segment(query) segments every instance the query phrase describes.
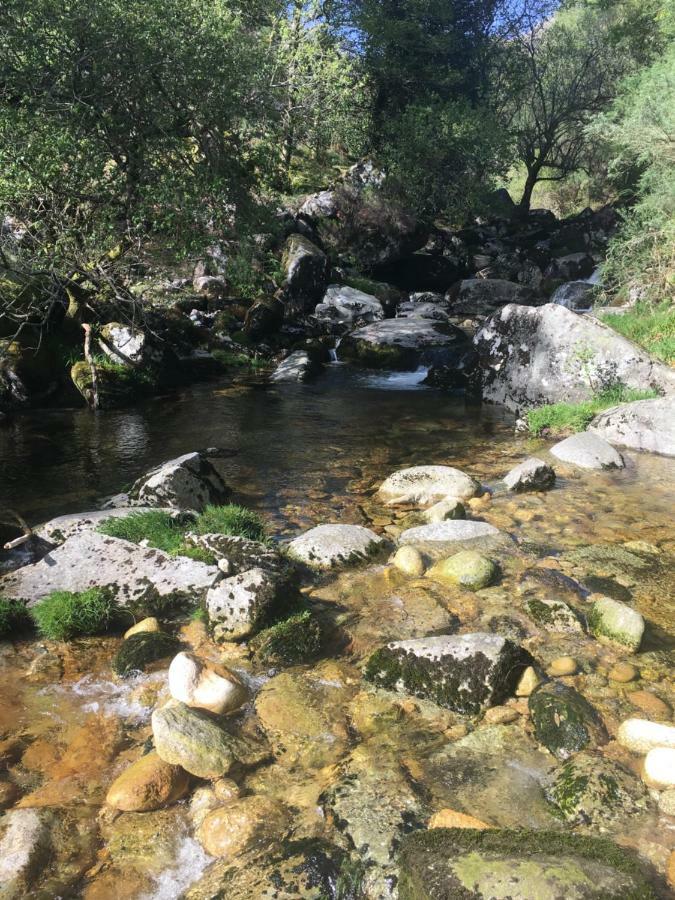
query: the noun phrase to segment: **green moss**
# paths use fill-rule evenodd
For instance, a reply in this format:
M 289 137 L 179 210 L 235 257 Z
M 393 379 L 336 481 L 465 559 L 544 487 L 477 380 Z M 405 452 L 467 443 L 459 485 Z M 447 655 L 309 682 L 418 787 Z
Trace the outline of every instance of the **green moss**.
M 596 711 L 584 697 L 574 690 L 558 682 L 552 682 L 543 685 L 530 696 L 528 704 L 537 740 L 559 759 L 566 760 L 575 753 L 594 742 L 604 742 L 607 738 L 605 728 Z
M 526 418 L 529 431 L 536 436 L 545 432 L 556 433 L 577 432 L 585 430 L 595 416 L 604 410 L 618 404 L 653 398 L 658 396 L 658 392 L 651 390 L 637 390 L 620 385 L 600 393 L 591 399 L 577 404 L 567 403 L 560 403 L 538 407 L 527 412 Z
M 550 793 L 551 798 L 565 818 L 574 818 L 583 795 L 588 787 L 589 777 L 577 773 L 573 763 L 568 763 L 561 770 Z
M 225 350 L 213 350 L 212 355 L 217 361 L 221 365 L 226 368 L 238 368 L 252 370 L 262 370 L 269 367 L 269 361 L 260 358 L 256 356 L 250 356 L 242 352 L 238 353 Z
M 125 406 L 136 398 L 150 394 L 158 387 L 157 373 L 146 367 L 134 367 L 115 362 L 106 356 L 101 355 L 94 358 L 97 381 L 97 389 L 100 408 L 111 409 Z M 72 381 L 89 405 L 92 405 L 94 389 L 91 367 L 86 361 L 78 361 L 72 367 L 70 372 Z
M 309 610 L 304 610 L 262 631 L 251 640 L 250 645 L 255 657 L 259 662 L 271 664 L 284 664 L 289 665 L 309 661 L 317 656 L 321 648 L 322 635 L 319 624 Z
M 77 593 L 65 591 L 55 591 L 36 604 L 30 611 L 40 634 L 46 638 L 54 640 L 70 640 L 77 637 L 103 633 L 120 620 L 120 611 L 116 604 L 112 593 L 100 588 L 92 588 L 86 591 Z
M 375 297 L 385 304 L 394 304 L 401 299 L 402 294 L 399 290 L 387 283 L 373 280 L 365 277 L 353 276 L 345 279 L 344 284 L 354 289 Z
M 178 640 L 172 636 L 157 632 L 153 633 L 148 632 L 133 635 L 124 641 L 112 663 L 113 672 L 122 677 L 126 677 L 135 672 L 144 671 L 148 664 L 174 654 L 178 651 L 180 644 Z
M 0 597 L 0 640 L 16 635 L 24 631 L 31 626 L 32 622 L 30 615 L 24 603 L 17 600 L 8 600 Z

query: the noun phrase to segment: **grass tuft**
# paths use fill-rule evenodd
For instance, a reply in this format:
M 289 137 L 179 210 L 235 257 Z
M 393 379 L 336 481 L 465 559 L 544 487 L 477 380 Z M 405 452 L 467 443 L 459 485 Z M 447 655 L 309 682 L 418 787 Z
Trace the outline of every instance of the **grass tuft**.
M 0 640 L 14 635 L 29 628 L 31 624 L 31 617 L 24 603 L 17 600 L 11 600 L 0 598 Z
M 113 597 L 109 592 L 99 588 L 92 588 L 86 591 L 76 593 L 65 591 L 55 591 L 46 597 L 31 609 L 31 614 L 41 636 L 53 640 L 69 640 L 78 637 L 103 633 L 119 618 L 119 611 Z
M 217 533 L 234 536 L 239 536 L 256 541 L 266 541 L 268 536 L 265 524 L 259 515 L 253 511 L 236 504 L 228 504 L 220 506 L 208 505 L 198 517 L 193 529 L 197 534 Z
M 630 311 L 620 314 L 614 314 L 607 312 L 602 315 L 602 320 L 618 333 L 642 346 L 652 355 L 668 364 L 675 365 L 675 304 L 668 301 L 657 304 L 638 303 Z
M 569 403 L 560 403 L 542 406 L 528 411 L 526 418 L 529 431 L 534 435 L 540 435 L 544 433 L 562 433 L 583 431 L 600 412 L 615 405 L 657 397 L 658 393 L 652 390 L 637 390 L 620 385 L 601 392 L 589 400 L 575 404 Z

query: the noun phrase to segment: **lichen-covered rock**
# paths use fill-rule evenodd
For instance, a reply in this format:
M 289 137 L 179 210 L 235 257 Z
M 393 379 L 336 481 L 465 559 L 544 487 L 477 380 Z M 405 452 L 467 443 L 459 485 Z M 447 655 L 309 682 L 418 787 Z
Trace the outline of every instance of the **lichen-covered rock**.
M 544 630 L 554 632 L 583 632 L 583 627 L 580 620 L 572 608 L 562 601 L 543 597 L 531 597 L 525 600 L 525 608 L 532 620 Z
M 139 397 L 152 391 L 155 385 L 153 376 L 147 373 L 138 373 L 122 364 L 114 365 L 96 366 L 96 383 L 94 379 L 91 366 L 87 361 L 78 361 L 71 367 L 70 374 L 73 384 L 91 408 L 96 404 L 100 409 L 107 410 L 125 407 Z
M 175 653 L 179 646 L 179 641 L 172 636 L 159 632 L 142 632 L 131 636 L 125 640 L 113 660 L 112 664 L 113 672 L 122 677 L 127 677 L 135 673 L 144 671 L 149 664 L 167 657 Z
M 483 589 L 494 582 L 498 574 L 498 568 L 492 560 L 475 551 L 465 550 L 445 559 L 436 562 L 427 572 L 427 576 L 438 581 L 451 583 L 475 591 Z
M 321 648 L 322 636 L 320 624 L 308 609 L 277 623 L 259 633 L 248 643 L 257 661 L 267 664 L 276 665 L 291 665 L 310 661 L 317 656 Z
M 204 712 L 177 703 L 154 711 L 152 718 L 152 725 L 155 748 L 160 758 L 169 763 L 180 766 L 187 771 L 201 778 L 218 778 L 227 774 L 235 765 L 252 766 L 264 761 L 269 755 L 268 747 L 247 737 L 232 735 Z
M 315 308 L 314 315 L 319 321 L 330 326 L 352 326 L 356 323 L 369 324 L 384 317 L 384 311 L 381 301 L 376 297 L 345 285 L 329 285 L 323 300 Z
M 389 476 L 378 488 L 378 497 L 389 505 L 404 504 L 413 504 L 425 507 L 450 498 L 464 500 L 474 497 L 480 489 L 480 485 L 474 478 L 455 468 L 444 466 L 433 465 L 428 466 L 417 466 L 401 470 Z
M 604 469 L 623 468 L 625 464 L 622 456 L 605 440 L 590 432 L 583 432 L 572 435 L 550 448 L 552 454 L 563 461 L 586 469 Z
M 377 551 L 385 546 L 384 540 L 374 532 L 362 526 L 354 525 L 326 524 L 317 526 L 291 541 L 288 549 L 291 557 L 313 568 L 328 569 L 337 566 L 361 562 L 370 559 Z
M 98 510 L 67 514 L 56 517 L 35 528 L 35 532 L 40 536 L 56 544 L 60 544 L 74 535 L 83 531 L 94 530 L 103 522 L 111 518 L 124 518 L 130 514 L 130 510 L 126 508 L 114 508 L 116 509 Z M 134 512 L 142 513 L 150 511 L 152 507 L 139 507 L 134 509 Z M 176 514 L 174 510 L 164 509 L 160 511 Z
M 513 897 L 543 900 L 592 900 L 601 897 L 605 900 L 656 900 L 656 896 L 643 875 L 639 863 L 625 850 L 608 841 L 554 831 L 445 829 L 434 829 L 411 834 L 403 840 L 400 856 L 399 900 L 440 900 L 444 898 L 470 898 L 478 900 Z
M 283 581 L 275 571 L 259 566 L 222 580 L 213 586 L 206 595 L 206 608 L 210 622 L 214 629 L 214 634 L 218 640 L 239 640 L 256 632 L 275 607 Z
M 443 319 L 426 317 L 423 310 L 414 309 L 393 319 L 383 319 L 357 329 L 344 337 L 340 345 L 340 357 L 370 368 L 401 370 L 414 369 L 421 364 L 425 365 L 442 366 L 461 371 L 470 369 L 474 361 L 474 353 L 470 342 L 464 332 Z
M 597 746 L 606 743 L 608 736 L 604 725 L 598 713 L 584 697 L 573 689 L 559 682 L 550 682 L 542 685 L 530 695 L 528 704 L 537 740 L 560 760 L 566 760 L 584 748 Z
M 190 777 L 181 767 L 164 762 L 154 751 L 142 757 L 126 768 L 110 787 L 105 802 L 115 809 L 128 812 L 142 812 L 160 809 L 170 805 L 183 797 L 189 788 Z
M 301 314 L 310 311 L 322 297 L 326 285 L 327 259 L 325 254 L 307 238 L 299 234 L 292 234 L 287 240 L 282 262 L 285 273 L 285 282 L 284 287 L 286 308 L 291 315 Z
M 108 588 L 114 596 L 117 603 L 128 608 L 135 613 L 144 613 L 185 606 L 193 606 L 203 600 L 208 590 L 220 575 L 218 568 L 184 557 L 174 557 L 154 548 L 145 548 L 124 540 L 107 536 L 92 530 L 77 533 L 48 553 L 37 563 L 22 568 L 0 579 L 0 593 L 8 599 L 23 599 L 30 606 L 54 591 L 80 592 L 92 587 Z
M 258 567 L 277 571 L 280 575 L 284 574 L 290 579 L 293 575 L 292 568 L 284 558 L 272 547 L 264 543 L 239 536 L 216 533 L 198 534 L 188 532 L 185 537 L 188 543 L 201 548 L 205 550 L 215 558 L 221 571 L 231 576 Z
M 134 505 L 143 505 L 153 507 L 166 507 L 202 511 L 207 504 L 222 504 L 229 498 L 230 492 L 219 474 L 204 453 L 192 452 L 166 462 L 148 472 L 135 482 L 130 492 L 130 497 Z
M 675 400 L 672 396 L 653 399 L 642 400 L 614 407 L 599 414 L 591 423 L 588 430 L 613 444 L 637 450 L 647 451 L 667 456 L 675 456 Z
M 236 800 L 207 814 L 197 832 L 198 839 L 208 854 L 213 857 L 230 860 L 236 859 L 238 855 L 249 849 L 262 850 L 270 844 L 282 838 L 290 823 L 290 817 L 287 809 L 280 802 L 261 796 L 248 796 Z
M 603 757 L 581 753 L 558 769 L 546 794 L 557 808 L 564 819 L 571 823 L 605 827 L 620 823 L 626 819 L 648 811 L 654 807 L 644 786 L 634 775 L 612 760 Z
M 514 492 L 541 491 L 550 489 L 555 483 L 555 472 L 551 466 L 538 458 L 530 458 L 511 469 L 504 478 L 504 482 L 507 488 Z
M 114 322 L 105 325 L 101 330 L 98 343 L 102 351 L 115 362 L 132 367 L 144 365 L 159 365 L 162 361 L 162 352 L 157 348 L 153 347 L 145 332 L 130 325 Z
M 449 635 L 393 642 L 372 654 L 366 666 L 365 677 L 380 687 L 404 692 L 433 701 L 444 707 L 458 712 L 474 714 L 489 706 L 497 705 L 513 694 L 521 674 L 532 661 L 530 655 L 520 647 L 499 635 L 484 633 Z
M 599 597 L 593 604 L 588 614 L 588 624 L 590 632 L 599 640 L 625 647 L 634 653 L 638 650 L 644 633 L 645 623 L 641 614 L 626 604 L 608 597 Z
M 236 674 L 224 667 L 210 665 L 190 653 L 182 652 L 175 656 L 170 665 L 168 674 L 169 690 L 173 698 L 193 708 L 204 709 L 217 715 L 229 714 L 239 709 L 247 699 L 248 691 Z

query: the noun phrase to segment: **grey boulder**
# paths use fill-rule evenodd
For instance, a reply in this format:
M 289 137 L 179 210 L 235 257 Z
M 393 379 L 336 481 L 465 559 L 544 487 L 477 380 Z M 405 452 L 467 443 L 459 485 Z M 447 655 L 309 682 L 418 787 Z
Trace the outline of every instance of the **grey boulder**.
M 404 504 L 415 504 L 421 506 L 428 506 L 449 498 L 464 500 L 474 497 L 480 489 L 480 483 L 460 470 L 449 466 L 427 465 L 407 468 L 393 473 L 378 488 L 378 497 L 389 505 Z
M 633 402 L 617 406 L 604 411 L 593 420 L 588 430 L 594 434 L 614 444 L 632 449 L 652 452 L 666 456 L 675 456 L 675 401 L 672 396 Z
M 97 529 L 100 524 L 112 518 L 124 518 L 133 513 L 142 513 L 152 511 L 157 511 L 157 508 L 147 507 L 137 507 L 131 510 L 125 506 L 113 509 L 89 511 L 81 513 L 68 514 L 56 517 L 37 527 L 35 531 L 39 536 L 56 544 L 62 543 L 76 534 Z M 159 511 L 176 514 L 174 509 L 166 508 Z
M 164 507 L 202 511 L 206 505 L 225 503 L 231 493 L 223 480 L 204 452 L 192 452 L 163 463 L 144 475 L 134 483 L 129 495 L 131 504 L 135 506 Z
M 285 274 L 284 292 L 286 308 L 291 315 L 300 314 L 310 311 L 322 297 L 326 285 L 327 257 L 320 249 L 307 238 L 299 234 L 292 234 L 287 240 L 282 262 Z
M 605 440 L 590 432 L 582 432 L 571 436 L 556 444 L 550 450 L 551 454 L 563 461 L 586 469 L 603 469 L 624 468 L 624 462 L 622 456 Z
M 334 326 L 352 326 L 357 322 L 364 324 L 369 324 L 384 317 L 384 311 L 380 300 L 373 296 L 345 285 L 330 285 L 321 303 L 316 306 L 314 316 L 323 323 Z
M 495 526 L 485 522 L 470 520 L 445 520 L 445 521 L 414 527 L 406 530 L 399 537 L 399 544 L 443 543 L 458 541 L 468 541 L 501 535 L 499 531 Z
M 535 295 L 532 289 L 521 284 L 502 279 L 479 279 L 463 279 L 447 291 L 446 298 L 451 314 L 457 316 L 481 316 L 490 315 L 508 304 L 518 303 L 526 304 L 535 302 Z
M 507 488 L 513 492 L 542 491 L 551 488 L 555 482 L 555 472 L 551 466 L 538 458 L 530 458 L 510 470 L 504 478 L 504 482 Z
M 294 539 L 289 545 L 288 550 L 291 557 L 313 568 L 320 569 L 328 569 L 336 566 L 359 562 L 369 559 L 385 544 L 384 539 L 369 529 L 359 525 L 325 524 L 314 528 Z

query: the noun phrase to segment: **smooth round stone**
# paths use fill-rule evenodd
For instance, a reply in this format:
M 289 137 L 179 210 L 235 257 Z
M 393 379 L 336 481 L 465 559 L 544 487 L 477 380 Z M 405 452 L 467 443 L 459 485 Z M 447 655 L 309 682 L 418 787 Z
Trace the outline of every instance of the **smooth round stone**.
M 617 741 L 625 748 L 635 753 L 645 754 L 654 748 L 665 747 L 675 749 L 675 726 L 654 722 L 647 720 L 633 718 L 625 721 L 621 724 L 617 732 Z
M 140 621 L 130 628 L 124 633 L 124 638 L 125 640 L 136 634 L 143 633 L 156 633 L 161 631 L 157 618 L 153 617 L 148 617 Z
M 424 574 L 425 570 L 425 565 L 421 553 L 415 548 L 411 546 L 404 546 L 398 549 L 392 560 L 394 566 L 403 573 L 410 576 L 420 576 Z
M 217 858 L 232 860 L 246 850 L 254 848 L 258 851 L 282 836 L 289 824 L 288 812 L 284 806 L 276 801 L 262 796 L 250 796 L 235 800 L 226 806 L 214 810 L 206 816 L 197 831 L 198 839 L 208 854 Z
M 611 669 L 608 674 L 609 679 L 618 683 L 629 683 L 639 677 L 639 672 L 636 667 L 628 663 L 621 662 L 614 665 Z
M 462 828 L 482 830 L 490 829 L 494 827 L 473 816 L 455 811 L 447 807 L 436 812 L 429 821 L 428 826 L 429 829 L 443 828 Z
M 189 775 L 179 766 L 164 762 L 155 752 L 151 752 L 130 765 L 111 785 L 106 798 L 107 804 L 116 809 L 127 812 L 146 812 L 160 809 L 171 804 L 185 795 L 189 786 Z
M 666 790 L 660 794 L 658 804 L 660 812 L 664 814 L 675 818 L 675 788 L 671 788 Z
M 516 696 L 523 697 L 529 697 L 541 682 L 541 679 L 533 667 L 529 666 L 524 670 L 516 689 Z
M 173 698 L 191 707 L 204 709 L 217 715 L 232 713 L 240 708 L 247 699 L 248 693 L 244 685 L 234 673 L 224 667 L 219 667 L 221 671 L 216 671 L 193 654 L 182 651 L 174 657 L 169 668 L 168 676 L 169 688 Z
M 644 761 L 643 774 L 643 780 L 651 787 L 660 790 L 672 788 L 675 784 L 675 748 L 657 747 L 649 751 Z
M 554 677 L 570 676 L 576 674 L 578 667 L 576 660 L 569 656 L 563 656 L 557 658 L 552 661 L 548 668 L 548 674 Z
M 641 690 L 629 693 L 628 698 L 632 705 L 636 707 L 647 716 L 659 720 L 670 720 L 672 711 L 669 705 L 654 694 L 645 690 Z
M 434 564 L 427 574 L 431 578 L 459 585 L 470 590 L 480 590 L 489 586 L 497 578 L 498 570 L 494 562 L 481 554 L 474 551 L 466 550 L 453 555 Z

